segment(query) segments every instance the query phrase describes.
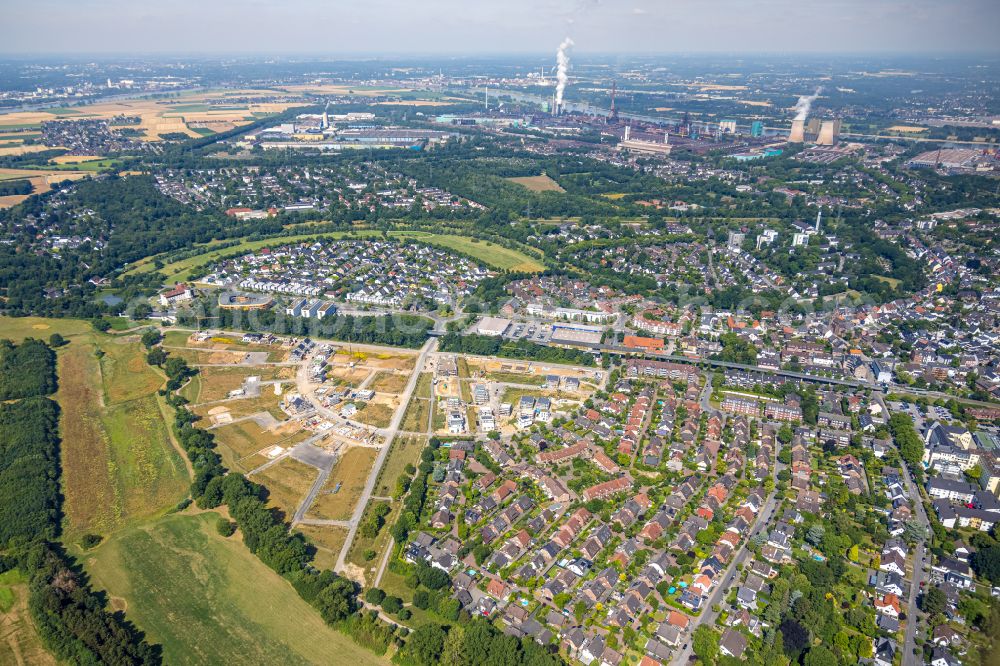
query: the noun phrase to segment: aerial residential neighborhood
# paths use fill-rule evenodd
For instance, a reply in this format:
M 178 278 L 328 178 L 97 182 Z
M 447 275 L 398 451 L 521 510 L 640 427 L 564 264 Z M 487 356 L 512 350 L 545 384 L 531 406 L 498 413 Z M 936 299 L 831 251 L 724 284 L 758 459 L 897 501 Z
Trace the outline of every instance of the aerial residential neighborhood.
M 666 3 L 649 0 L 282 2 L 38 2 L 5 4 L 0 62 L 0 666 L 274 666 L 998 666 L 1000 660 L 1000 2 L 871 0 Z

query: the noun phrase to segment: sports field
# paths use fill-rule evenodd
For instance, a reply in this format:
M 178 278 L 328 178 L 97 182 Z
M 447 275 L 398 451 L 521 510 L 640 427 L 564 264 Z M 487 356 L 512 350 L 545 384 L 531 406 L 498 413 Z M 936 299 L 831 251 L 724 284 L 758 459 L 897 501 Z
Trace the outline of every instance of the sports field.
M 519 251 L 501 246 L 490 242 L 463 236 L 434 234 L 420 231 L 390 231 L 389 236 L 396 238 L 409 238 L 467 254 L 492 267 L 504 270 L 539 272 L 544 271 L 544 265 L 539 261 Z M 196 268 L 225 256 L 234 255 L 267 247 L 275 247 L 315 238 L 341 238 L 348 236 L 348 232 L 332 232 L 324 234 L 310 234 L 241 242 L 236 246 L 217 247 L 220 243 L 207 243 L 203 253 L 174 262 L 168 263 L 159 271 L 165 275 L 165 283 L 188 280 Z M 148 257 L 132 265 L 125 275 L 153 271 L 155 257 Z M 350 232 L 351 237 L 360 238 L 381 235 L 382 231 L 370 230 Z
M 96 587 L 107 590 L 113 607 L 127 609 L 128 618 L 154 642 L 162 644 L 165 664 L 219 664 L 237 661 L 241 664 L 388 664 L 388 660 L 378 657 L 355 644 L 349 637 L 325 625 L 317 612 L 300 598 L 290 584 L 258 560 L 241 542 L 239 534 L 226 539 L 215 533 L 216 514 L 211 512 L 199 515 L 172 515 L 122 532 L 84 556 L 84 565 Z

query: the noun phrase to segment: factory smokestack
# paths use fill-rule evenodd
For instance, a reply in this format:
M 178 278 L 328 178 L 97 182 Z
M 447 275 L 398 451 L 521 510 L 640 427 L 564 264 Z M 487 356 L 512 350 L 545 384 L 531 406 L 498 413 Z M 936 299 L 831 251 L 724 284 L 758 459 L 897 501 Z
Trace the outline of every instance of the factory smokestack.
M 555 104 L 554 113 L 557 114 L 561 111 L 563 104 L 563 97 L 566 85 L 568 82 L 568 71 L 570 64 L 568 49 L 574 45 L 573 39 L 566 37 L 560 44 L 556 55 L 557 61 Z

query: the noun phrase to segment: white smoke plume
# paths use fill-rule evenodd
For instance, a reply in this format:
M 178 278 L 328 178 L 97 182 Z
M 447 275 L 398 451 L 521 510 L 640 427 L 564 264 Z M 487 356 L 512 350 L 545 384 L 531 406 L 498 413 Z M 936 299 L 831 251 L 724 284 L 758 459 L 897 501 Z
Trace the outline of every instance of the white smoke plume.
M 557 83 L 556 88 L 555 111 L 557 111 L 562 107 L 564 91 L 568 81 L 568 72 L 570 61 L 568 53 L 568 49 L 574 45 L 573 39 L 566 37 L 559 46 L 557 53 L 557 70 L 556 75 Z
M 811 108 L 811 104 L 816 100 L 822 91 L 822 87 L 818 87 L 812 96 L 800 96 L 794 107 L 796 112 L 795 119 L 804 121 L 808 116 Z

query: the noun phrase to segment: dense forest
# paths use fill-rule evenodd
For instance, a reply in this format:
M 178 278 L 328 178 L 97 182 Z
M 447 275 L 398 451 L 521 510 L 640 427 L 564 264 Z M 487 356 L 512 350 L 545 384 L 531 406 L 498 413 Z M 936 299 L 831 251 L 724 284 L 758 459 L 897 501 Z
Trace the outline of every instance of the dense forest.
M 33 187 L 29 180 L 22 179 L 20 180 L 16 180 L 0 181 L 0 196 L 18 195 L 31 194 Z
M 57 536 L 61 515 L 60 511 L 59 464 L 58 405 L 46 397 L 37 395 L 11 403 L 0 404 L 0 547 L 19 537 L 25 540 L 52 539 Z
M 96 288 L 87 281 L 111 277 L 128 264 L 153 254 L 171 251 L 216 239 L 245 236 L 254 233 L 277 233 L 281 231 L 280 222 L 256 221 L 252 224 L 235 222 L 221 214 L 198 212 L 158 193 L 152 177 L 136 176 L 121 178 L 112 176 L 80 182 L 67 191 L 32 197 L 14 208 L 0 212 L 0 224 L 10 242 L 0 246 L 0 286 L 7 294 L 6 310 L 13 314 L 38 314 L 91 317 L 100 309 L 93 301 Z M 39 248 L 40 235 L 80 238 L 80 244 L 55 253 Z M 45 288 L 65 289 L 65 294 L 46 299 Z M 63 200 L 59 205 L 50 205 L 56 196 Z
M 56 390 L 55 354 L 51 348 L 43 342 L 29 338 L 19 345 L 15 345 L 8 340 L 0 340 L 0 400 L 11 400 L 34 396 L 48 395 Z

